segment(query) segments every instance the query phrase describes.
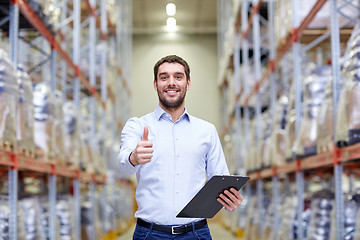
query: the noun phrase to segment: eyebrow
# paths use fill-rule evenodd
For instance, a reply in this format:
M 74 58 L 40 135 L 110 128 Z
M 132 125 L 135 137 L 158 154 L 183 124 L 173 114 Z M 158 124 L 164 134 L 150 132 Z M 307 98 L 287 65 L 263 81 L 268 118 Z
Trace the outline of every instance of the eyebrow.
M 163 75 L 167 75 L 170 73 L 166 72 L 162 72 L 158 74 L 160 75 L 159 76 Z M 185 73 L 181 72 L 176 72 L 173 74 L 180 75 L 185 75 Z

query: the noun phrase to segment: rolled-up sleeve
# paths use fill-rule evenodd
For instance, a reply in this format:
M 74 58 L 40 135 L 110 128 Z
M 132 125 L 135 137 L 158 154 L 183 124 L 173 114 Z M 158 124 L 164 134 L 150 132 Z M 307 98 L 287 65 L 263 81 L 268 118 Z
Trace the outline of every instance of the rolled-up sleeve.
M 132 152 L 136 148 L 137 144 L 141 139 L 142 133 L 142 128 L 140 122 L 138 118 L 132 118 L 127 121 L 127 122 L 124 127 L 121 134 L 121 141 L 120 150 L 118 155 L 118 159 L 119 169 L 121 173 L 127 175 L 131 175 L 137 172 L 139 166 L 134 166 L 130 163 L 129 158 L 129 157 Z

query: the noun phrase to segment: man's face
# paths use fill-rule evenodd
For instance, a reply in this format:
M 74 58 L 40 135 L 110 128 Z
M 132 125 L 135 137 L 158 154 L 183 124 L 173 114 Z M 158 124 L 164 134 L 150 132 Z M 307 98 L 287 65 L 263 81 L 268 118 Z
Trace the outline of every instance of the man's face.
M 157 81 L 154 79 L 154 87 L 158 94 L 160 105 L 165 108 L 170 109 L 177 109 L 183 105 L 186 93 L 190 86 L 190 79 L 187 80 L 184 68 L 181 64 L 177 63 L 171 63 L 165 62 L 159 66 L 157 77 Z

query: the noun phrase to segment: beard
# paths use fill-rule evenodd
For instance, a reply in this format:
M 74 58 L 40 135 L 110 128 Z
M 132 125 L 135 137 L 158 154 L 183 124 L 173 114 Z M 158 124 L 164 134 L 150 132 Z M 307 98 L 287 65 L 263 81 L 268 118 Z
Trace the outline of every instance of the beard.
M 179 98 L 174 101 L 168 101 L 165 97 L 160 94 L 159 93 L 159 88 L 158 91 L 158 97 L 161 104 L 165 107 L 169 109 L 175 109 L 181 106 L 184 102 L 184 101 L 186 94 L 186 90 L 183 96 L 179 96 Z

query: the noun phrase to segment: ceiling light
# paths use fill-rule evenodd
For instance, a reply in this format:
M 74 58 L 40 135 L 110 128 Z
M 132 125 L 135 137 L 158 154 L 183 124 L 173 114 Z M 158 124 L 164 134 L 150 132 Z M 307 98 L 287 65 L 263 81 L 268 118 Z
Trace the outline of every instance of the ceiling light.
M 176 19 L 174 17 L 171 17 L 167 18 L 167 30 L 170 31 L 175 31 L 176 29 Z
M 166 12 L 168 16 L 174 16 L 176 12 L 176 5 L 173 3 L 168 3 L 166 6 Z

